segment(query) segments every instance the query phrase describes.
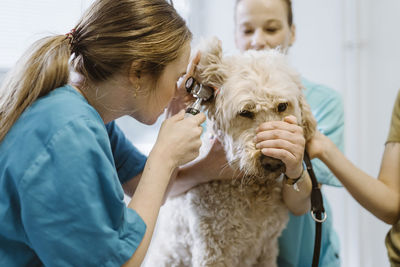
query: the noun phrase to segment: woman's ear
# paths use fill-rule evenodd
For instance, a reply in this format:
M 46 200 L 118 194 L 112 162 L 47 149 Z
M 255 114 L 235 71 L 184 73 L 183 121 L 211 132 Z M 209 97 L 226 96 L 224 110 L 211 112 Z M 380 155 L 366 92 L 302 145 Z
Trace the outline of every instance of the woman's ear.
M 306 101 L 304 95 L 301 93 L 299 97 L 299 104 L 301 112 L 302 119 L 301 124 L 302 125 L 306 142 L 310 140 L 314 135 L 316 128 L 317 124 L 315 119 L 312 113 L 309 105 Z
M 132 61 L 129 66 L 128 74 L 129 80 L 130 81 L 132 85 L 137 86 L 139 83 L 141 76 L 141 70 L 142 64 L 138 61 Z

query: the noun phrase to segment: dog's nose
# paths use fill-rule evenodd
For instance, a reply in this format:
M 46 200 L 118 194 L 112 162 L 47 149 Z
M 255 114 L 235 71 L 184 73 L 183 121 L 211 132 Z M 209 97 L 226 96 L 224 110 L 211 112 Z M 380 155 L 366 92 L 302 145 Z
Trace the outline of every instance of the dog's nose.
M 269 156 L 261 155 L 260 158 L 261 165 L 262 165 L 265 170 L 273 172 L 278 171 L 284 172 L 285 170 L 285 166 L 283 162 L 281 160 L 270 157 Z

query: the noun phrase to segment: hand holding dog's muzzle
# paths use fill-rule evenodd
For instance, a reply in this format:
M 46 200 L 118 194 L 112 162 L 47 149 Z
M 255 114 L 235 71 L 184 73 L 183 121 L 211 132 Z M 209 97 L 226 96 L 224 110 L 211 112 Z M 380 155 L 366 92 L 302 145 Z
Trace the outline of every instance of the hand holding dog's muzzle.
M 303 131 L 301 127 L 297 125 L 297 119 L 293 116 L 286 116 L 283 121 L 274 121 L 262 123 L 259 127 L 255 138 L 256 148 L 261 150 L 262 154 L 270 158 L 281 160 L 285 166 L 285 172 L 287 176 L 291 178 L 299 176 L 303 169 L 302 165 L 305 142 Z

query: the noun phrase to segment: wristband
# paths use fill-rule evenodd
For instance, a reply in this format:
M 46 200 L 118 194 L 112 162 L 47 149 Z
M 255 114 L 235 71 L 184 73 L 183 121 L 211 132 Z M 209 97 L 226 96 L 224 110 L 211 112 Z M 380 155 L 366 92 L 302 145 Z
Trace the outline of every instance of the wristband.
M 303 168 L 302 172 L 298 178 L 290 178 L 284 174 L 284 180 L 286 185 L 292 186 L 294 190 L 298 192 L 300 191 L 297 184 L 305 175 L 306 171 L 305 173 L 304 165 Z

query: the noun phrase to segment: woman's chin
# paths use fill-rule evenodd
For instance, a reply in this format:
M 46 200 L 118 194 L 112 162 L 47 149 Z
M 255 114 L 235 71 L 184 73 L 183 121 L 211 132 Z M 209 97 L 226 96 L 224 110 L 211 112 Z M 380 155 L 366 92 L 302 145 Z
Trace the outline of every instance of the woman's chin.
M 155 119 L 144 119 L 142 120 L 137 120 L 140 122 L 146 125 L 150 125 L 148 126 L 154 125 L 157 120 L 158 119 L 153 120 Z
M 159 116 L 158 116 L 154 118 L 136 118 L 132 116 L 135 119 L 141 123 L 145 124 L 146 125 L 154 125 L 157 121 Z
M 157 118 L 153 120 L 152 120 L 145 124 L 149 125 L 153 125 L 157 122 Z
M 145 116 L 138 114 L 130 114 L 130 116 L 141 123 L 145 124 L 146 125 L 154 125 L 157 121 L 159 117 L 163 114 L 164 114 L 165 109 L 163 109 L 157 114 L 146 114 L 149 116 Z

